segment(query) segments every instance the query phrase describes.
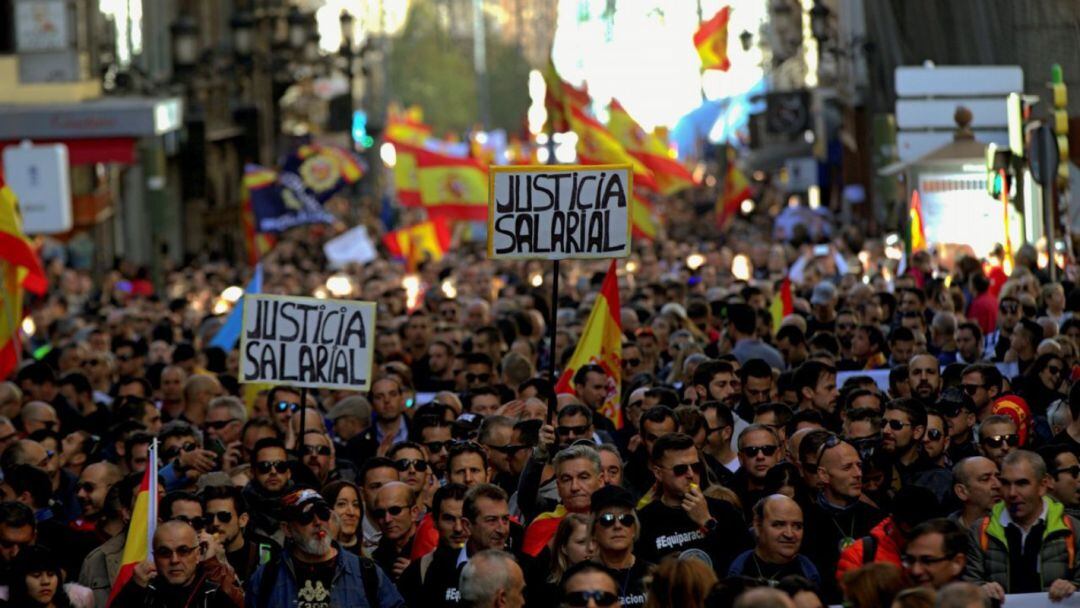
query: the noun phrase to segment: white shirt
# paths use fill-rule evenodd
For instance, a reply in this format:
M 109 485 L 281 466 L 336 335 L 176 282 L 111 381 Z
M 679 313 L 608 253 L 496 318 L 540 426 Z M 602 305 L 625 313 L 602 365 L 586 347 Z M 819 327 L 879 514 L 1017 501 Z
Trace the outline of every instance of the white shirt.
M 999 518 L 999 522 L 1002 526 L 1007 528 L 1011 524 L 1015 524 L 1021 533 L 1021 550 L 1022 552 L 1030 531 L 1034 526 L 1035 523 L 1041 522 L 1045 523 L 1048 511 L 1048 501 L 1046 497 L 1043 497 L 1043 508 L 1037 520 L 1030 527 L 1026 529 L 1018 523 L 1014 522 L 1009 512 L 1008 508 L 1003 509 Z

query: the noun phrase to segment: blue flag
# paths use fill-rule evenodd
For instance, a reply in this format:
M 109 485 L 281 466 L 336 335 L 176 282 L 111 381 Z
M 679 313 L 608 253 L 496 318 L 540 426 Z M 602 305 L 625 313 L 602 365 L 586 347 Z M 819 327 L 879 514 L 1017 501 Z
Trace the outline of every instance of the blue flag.
M 225 322 L 210 342 L 209 346 L 220 348 L 228 352 L 235 348 L 243 327 L 243 296 L 235 305 Z M 261 263 L 256 266 L 254 275 L 245 289 L 245 294 L 261 294 L 263 279 L 263 269 Z

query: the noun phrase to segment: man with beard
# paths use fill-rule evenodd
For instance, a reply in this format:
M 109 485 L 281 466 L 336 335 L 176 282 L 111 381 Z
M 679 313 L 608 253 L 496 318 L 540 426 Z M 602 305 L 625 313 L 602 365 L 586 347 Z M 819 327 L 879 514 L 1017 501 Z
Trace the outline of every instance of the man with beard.
M 281 498 L 292 489 L 293 481 L 287 453 L 283 442 L 276 438 L 263 438 L 254 445 L 251 471 L 254 476 L 244 488 L 243 495 L 251 511 L 250 526 L 258 533 L 273 539 L 280 544 L 284 539 L 280 526 L 280 514 Z
M 912 397 L 917 397 L 925 404 L 931 404 L 936 401 L 941 385 L 941 379 L 939 365 L 937 358 L 927 353 L 913 356 L 908 365 L 909 370 L 908 383 L 910 387 Z
M 745 419 L 736 412 L 734 408 L 738 403 L 741 392 L 741 381 L 733 365 L 729 361 L 709 360 L 700 364 L 696 369 L 692 378 L 693 390 L 692 394 L 695 399 L 695 403 L 699 404 L 709 401 L 716 401 L 722 403 L 735 413 L 735 421 L 732 439 L 732 450 L 737 449 L 737 439 L 740 433 L 750 424 L 750 420 Z
M 968 321 L 960 324 L 957 329 L 956 334 L 957 358 L 957 363 L 972 364 L 984 360 L 983 350 L 984 346 L 983 334 L 977 323 Z
M 924 468 L 922 464 L 917 464 L 921 454 L 920 448 L 926 429 L 926 411 L 921 402 L 914 399 L 899 399 L 888 402 L 884 411 L 882 423 L 882 448 L 885 453 L 890 455 L 894 469 L 892 483 L 894 490 L 909 482 L 914 474 Z
M 341 479 L 352 482 L 356 477 L 356 471 L 351 462 L 336 459 L 335 448 L 331 439 L 325 432 L 313 430 L 306 432 L 303 438 L 303 457 L 302 461 L 318 482 L 318 487 L 323 487 L 329 482 Z
M 116 597 L 112 605 L 153 607 L 198 605 L 208 608 L 238 608 L 244 605 L 244 594 L 231 567 L 221 560 L 221 548 L 216 542 L 202 551 L 199 538 L 191 524 L 180 521 L 167 521 L 158 526 L 153 537 L 153 559 L 144 561 L 136 565 L 131 577 Z
M 678 423 L 671 408 L 663 406 L 655 406 L 642 413 L 639 422 L 638 439 L 629 441 L 631 449 L 624 470 L 624 477 L 627 487 L 637 495 L 644 495 L 656 482 L 649 463 L 649 456 L 653 446 L 659 437 L 676 431 Z M 730 416 L 734 416 L 729 405 L 710 400 L 717 408 L 724 408 Z M 742 420 L 736 417 L 737 422 Z
M 106 496 L 110 488 L 122 478 L 121 470 L 111 463 L 99 462 L 87 466 L 80 477 L 76 497 L 82 509 L 82 516 L 69 524 L 77 531 L 96 534 L 98 524 L 103 518 L 104 505 Z
M 463 516 L 463 507 L 467 488 L 460 484 L 450 483 L 436 490 L 432 503 L 432 515 L 438 534 L 438 543 L 435 549 L 412 561 L 398 580 L 398 586 L 409 606 L 422 606 L 430 608 L 452 608 L 460 604 L 458 558 L 469 537 Z
M 1015 421 L 1007 415 L 993 415 L 981 422 L 979 426 L 979 443 L 981 455 L 985 456 L 993 461 L 1000 467 L 1005 456 L 1019 446 L 1020 442 Z
M 972 399 L 977 420 L 981 422 L 993 414 L 993 403 L 1001 393 L 1002 385 L 1002 374 L 995 365 L 987 363 L 981 363 L 968 366 L 963 371 L 961 378 L 961 387 Z
M 954 492 L 962 507 L 948 517 L 967 530 L 979 519 L 989 514 L 994 504 L 1001 500 L 1001 486 L 998 465 L 991 460 L 982 456 L 973 456 L 960 461 L 953 468 Z
M 774 584 L 785 576 L 794 575 L 803 577 L 820 587 L 821 579 L 819 571 L 809 559 L 800 553 L 804 532 L 803 510 L 793 499 L 777 494 L 760 499 L 753 507 L 753 524 L 757 541 L 755 547 L 737 556 L 728 571 L 728 576 L 741 576 L 755 579 L 760 583 L 768 585 Z
M 287 539 L 286 548 L 279 557 L 259 568 L 246 586 L 246 605 L 250 608 L 303 605 L 308 608 L 329 608 L 333 606 L 367 606 L 371 608 L 397 608 L 405 606 L 404 600 L 385 573 L 372 561 L 338 549 L 333 543 L 330 529 L 331 509 L 318 493 L 308 488 L 289 492 L 282 500 L 282 515 L 281 528 Z
M 1042 456 L 1047 465 L 1050 483 L 1049 488 L 1049 495 L 1064 505 L 1066 512 L 1071 515 L 1080 511 L 1080 461 L 1067 445 L 1053 445 L 1039 449 L 1039 455 Z
M 209 486 L 201 492 L 200 497 L 205 505 L 204 511 L 208 524 L 208 530 L 223 547 L 229 564 L 233 567 L 241 583 L 245 582 L 259 566 L 268 562 L 279 550 L 278 545 L 268 538 L 253 532 L 248 532 L 249 515 L 246 502 L 240 489 L 234 486 Z
M 706 464 L 718 481 L 725 485 L 729 485 L 734 475 L 739 471 L 741 464 L 737 452 L 732 449 L 731 437 L 734 431 L 734 413 L 723 404 L 713 401 L 708 401 L 700 406 L 705 420 L 706 441 L 702 451 L 702 455 Z
M 419 511 L 416 505 L 416 494 L 409 486 L 401 482 L 391 482 L 382 486 L 376 495 L 371 517 L 376 521 L 382 534 L 379 544 L 371 556 L 373 560 L 396 581 L 408 566 L 417 527 L 416 522 Z
M 794 384 L 800 400 L 798 410 L 815 410 L 821 413 L 827 422 L 835 420 L 835 412 L 839 393 L 836 383 L 836 368 L 815 359 L 806 362 L 795 371 Z
M 416 387 L 419 392 L 436 392 L 455 389 L 455 382 L 453 366 L 453 359 L 454 351 L 452 346 L 444 341 L 438 340 L 431 343 L 427 348 L 427 373 L 416 377 Z

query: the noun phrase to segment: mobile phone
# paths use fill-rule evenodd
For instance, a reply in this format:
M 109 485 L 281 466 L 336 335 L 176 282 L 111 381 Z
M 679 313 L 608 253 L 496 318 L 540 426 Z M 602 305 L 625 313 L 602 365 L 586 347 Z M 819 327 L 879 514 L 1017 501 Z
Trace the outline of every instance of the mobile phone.
M 814 245 L 813 250 L 813 256 L 825 256 L 829 254 L 829 246 L 826 244 Z
M 227 449 L 220 439 L 216 438 L 211 438 L 206 444 L 206 449 L 213 451 L 219 459 L 224 455 Z

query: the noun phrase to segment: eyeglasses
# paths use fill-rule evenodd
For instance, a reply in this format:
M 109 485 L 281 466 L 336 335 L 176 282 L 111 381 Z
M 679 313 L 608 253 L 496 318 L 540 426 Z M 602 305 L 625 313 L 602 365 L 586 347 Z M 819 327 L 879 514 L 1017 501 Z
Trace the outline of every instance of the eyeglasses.
M 639 358 L 634 358 L 630 359 L 625 359 L 621 362 L 623 367 L 636 367 L 642 364 L 642 360 Z
M 984 437 L 980 441 L 988 447 L 996 449 L 1002 447 L 1003 444 L 1007 443 L 1009 447 L 1017 447 L 1019 444 L 1019 434 L 1008 434 L 1006 435 L 996 435 Z
M 558 426 L 556 429 L 557 434 L 561 436 L 570 436 L 571 434 L 578 436 L 586 434 L 590 427 L 590 425 L 579 425 L 577 426 Z
M 302 511 L 291 520 L 301 525 L 306 525 L 311 524 L 316 517 L 321 521 L 329 521 L 331 517 L 331 510 L 329 506 L 324 503 L 315 503 L 312 507 Z
M 621 515 L 617 515 L 613 513 L 606 513 L 596 518 L 596 523 L 602 527 L 607 528 L 611 528 L 617 522 L 624 527 L 628 528 L 632 526 L 636 523 L 636 519 L 634 515 L 630 513 L 625 513 Z
M 332 452 L 330 446 L 320 445 L 306 444 L 303 446 L 305 454 L 315 456 L 330 456 Z
M 205 517 L 207 518 L 208 522 L 213 519 L 215 519 L 221 523 L 225 523 L 226 524 L 232 521 L 233 515 L 231 512 L 225 511 L 220 511 L 216 512 L 208 512 Z
M 436 454 L 448 449 L 455 442 L 452 440 L 448 440 L 446 441 L 433 441 L 424 443 L 425 447 L 433 454 Z
M 999 310 L 1000 312 L 1012 314 L 1017 312 L 1019 309 L 1019 303 L 1009 302 L 1004 302 L 999 305 Z
M 934 557 L 928 556 L 923 556 L 901 555 L 901 561 L 902 565 L 907 568 L 910 568 L 916 564 L 926 567 L 946 561 L 951 558 L 947 556 Z
M 386 508 L 378 509 L 371 509 L 371 516 L 377 521 L 383 520 L 388 514 L 393 517 L 397 517 L 404 511 L 409 508 L 408 506 L 397 505 Z
M 1064 370 L 1061 367 L 1050 365 L 1046 367 L 1047 371 L 1056 376 L 1060 376 Z
M 939 429 L 928 429 L 927 432 L 927 436 L 929 440 L 933 441 L 937 441 L 941 440 L 944 435 L 943 431 Z
M 1068 474 L 1075 478 L 1080 478 L 1080 465 L 1074 465 L 1070 467 L 1060 468 L 1056 469 L 1055 474 L 1059 475 L 1065 473 L 1063 474 Z
M 467 383 L 471 384 L 474 383 L 487 383 L 491 377 L 491 373 L 466 373 L 465 376 Z
M 404 472 L 411 468 L 412 468 L 418 472 L 426 472 L 429 466 L 427 461 L 420 459 L 400 459 L 394 462 L 394 467 L 400 472 Z
M 273 470 L 279 474 L 285 473 L 289 468 L 287 461 L 263 461 L 257 463 L 254 465 L 257 472 L 263 474 L 269 474 Z
M 205 426 L 210 429 L 213 429 L 219 431 L 223 429 L 232 423 L 238 421 L 235 419 L 227 419 L 229 420 L 213 421 L 209 421 L 205 422 Z
M 573 608 L 583 608 L 589 605 L 590 600 L 594 601 L 597 606 L 611 606 L 617 603 L 619 598 L 616 594 L 607 591 L 595 590 L 585 591 L 569 592 L 565 594 L 563 600 L 565 604 Z
M 960 385 L 963 390 L 969 395 L 974 396 L 980 388 L 984 388 L 985 384 L 969 384 L 965 383 Z
M 170 521 L 181 521 L 189 524 L 197 531 L 202 531 L 210 521 L 205 517 L 190 517 L 182 515 L 174 515 Z
M 837 435 L 831 433 L 818 449 L 816 455 L 816 463 L 804 463 L 804 466 L 813 466 L 814 470 L 820 467 L 820 463 L 823 456 L 827 450 L 840 445 L 841 441 Z
M 767 457 L 770 457 L 774 455 L 778 449 L 778 445 L 765 445 L 763 446 L 746 446 L 740 449 L 740 453 L 749 458 L 755 458 L 759 453 L 763 454 Z
M 275 403 L 274 407 L 275 411 L 279 413 L 283 413 L 288 410 L 295 412 L 299 410 L 300 404 L 295 402 L 282 401 Z
M 181 452 L 192 452 L 199 446 L 194 442 L 187 442 L 180 446 L 175 446 L 167 450 L 163 451 L 162 455 L 165 460 L 171 460 L 179 456 Z
M 887 419 L 882 421 L 892 430 L 897 431 L 903 430 L 902 429 L 907 426 L 913 426 L 913 424 L 909 422 L 905 422 L 895 419 Z
M 672 472 L 676 477 L 682 477 L 688 475 L 692 470 L 696 471 L 700 471 L 701 464 L 700 461 L 693 463 L 684 463 L 675 465 L 671 467 L 661 467 L 666 468 Z
M 194 554 L 199 548 L 197 545 L 195 546 L 179 546 L 175 548 L 172 548 L 164 546 L 154 547 L 154 553 L 155 557 L 159 557 L 166 560 L 171 559 L 175 555 L 180 558 L 183 559 L 187 558 Z

